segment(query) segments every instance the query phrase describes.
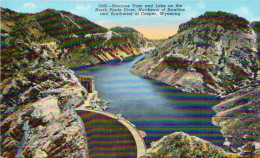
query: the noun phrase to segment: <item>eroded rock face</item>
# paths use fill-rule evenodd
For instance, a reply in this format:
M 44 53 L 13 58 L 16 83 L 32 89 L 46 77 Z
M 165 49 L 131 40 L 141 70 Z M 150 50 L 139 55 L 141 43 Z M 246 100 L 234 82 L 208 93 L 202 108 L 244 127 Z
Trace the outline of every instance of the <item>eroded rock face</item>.
M 141 54 L 140 47 L 148 45 L 148 40 L 139 32 L 131 28 L 126 27 L 124 28 L 118 27 L 112 28 L 109 30 L 92 22 L 87 19 L 65 11 L 60 10 L 48 9 L 34 14 L 20 13 L 5 8 L 1 8 L 1 25 L 3 37 L 4 38 L 11 36 L 19 40 L 25 41 L 29 43 L 45 43 L 41 45 L 41 49 L 47 51 L 60 62 L 64 65 L 71 67 L 85 66 L 115 60 L 123 60 L 126 58 L 135 56 Z
M 66 90 L 61 92 L 58 97 L 58 105 L 61 110 L 65 110 L 69 108 L 74 108 L 79 106 L 84 103 L 84 98 L 85 92 L 83 91 L 81 91 L 77 89 L 75 90 L 76 89 L 72 89 L 70 90 Z
M 214 145 L 211 143 L 197 137 L 188 135 L 188 134 L 181 132 L 178 132 L 165 136 L 161 139 L 153 143 L 152 142 L 152 147 L 147 150 L 147 154 L 146 154 L 141 158 L 176 158 L 191 157 L 189 158 L 195 157 L 193 158 L 199 157 L 203 158 L 216 157 L 220 158 L 229 157 L 233 156 L 236 157 L 236 155 L 225 152 L 224 150 L 219 147 Z
M 88 157 L 85 137 L 83 135 L 83 131 L 77 119 L 77 115 L 74 111 L 74 108 L 80 106 L 88 94 L 84 87 L 79 83 L 77 79 L 69 69 L 58 63 L 52 58 L 44 53 L 37 50 L 25 43 L 18 43 L 8 38 L 1 49 L 1 61 L 2 65 L 1 70 L 1 143 L 1 157 L 7 158 L 16 156 L 21 157 Z
M 177 34 L 165 41 L 163 45 L 159 46 L 143 59 L 136 63 L 130 70 L 133 74 L 158 80 L 174 86 L 181 87 L 184 91 L 201 93 L 226 94 L 238 90 L 244 84 L 251 84 L 251 82 L 256 82 L 259 70 L 259 61 L 258 42 L 256 34 L 257 28 L 255 22 L 252 28 L 248 21 L 235 15 L 222 12 L 207 12 L 205 14 L 186 23 L 181 25 Z M 228 26 L 223 23 L 223 19 L 231 19 L 232 23 Z
M 225 145 L 229 146 L 236 152 L 240 152 L 241 156 L 256 157 L 260 156 L 259 146 L 260 140 L 260 98 L 260 88 L 256 86 L 249 86 L 227 96 L 225 100 L 219 104 L 213 107 L 217 114 L 213 118 L 213 123 L 216 125 L 221 127 L 221 131 L 226 139 Z
M 82 130 L 77 120 L 77 116 L 72 109 L 67 111 L 56 113 L 56 115 L 50 114 L 44 117 L 38 115 L 38 117 L 43 119 L 44 124 L 37 123 L 34 127 L 29 124 L 27 131 L 29 132 L 28 139 L 25 143 L 22 148 L 22 155 L 29 157 L 40 157 L 40 155 L 45 155 L 49 157 L 87 157 L 87 149 L 84 138 L 82 134 Z
M 259 88 L 260 61 L 259 50 L 259 22 L 254 22 L 250 24 L 247 20 L 236 15 L 223 12 L 208 12 L 203 15 L 193 19 L 185 24 L 180 25 L 178 33 L 170 38 L 144 58 L 137 62 L 130 70 L 133 74 L 158 80 L 166 83 L 170 85 L 179 87 L 183 90 L 189 92 L 217 94 L 226 99 L 213 108 L 218 113 L 213 119 L 214 124 L 221 127 L 221 131 L 226 139 L 225 145 L 229 146 L 236 152 L 240 152 L 240 156 L 259 157 L 259 134 L 260 128 L 259 120 L 260 106 L 259 97 L 260 93 Z M 227 20 L 231 21 L 226 25 Z

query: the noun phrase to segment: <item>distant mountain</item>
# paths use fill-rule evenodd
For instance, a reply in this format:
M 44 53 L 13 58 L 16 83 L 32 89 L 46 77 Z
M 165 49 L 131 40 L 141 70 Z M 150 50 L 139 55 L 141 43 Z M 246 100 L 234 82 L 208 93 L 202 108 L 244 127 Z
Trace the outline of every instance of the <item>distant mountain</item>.
M 185 91 L 203 93 L 222 94 L 226 94 L 237 90 L 244 85 L 253 82 L 258 82 L 260 61 L 259 44 L 259 22 L 250 23 L 245 19 L 233 14 L 222 12 L 206 12 L 205 14 L 191 20 L 186 23 L 180 25 L 179 29 L 177 34 L 164 41 L 164 43 L 158 47 L 149 55 L 138 62 L 132 67 L 131 72 L 137 75 L 154 79 L 159 80 L 173 86 L 181 87 Z
M 65 11 L 60 11 L 52 9 L 47 9 L 41 12 L 33 14 L 23 13 L 19 13 L 5 8 L 1 8 L 2 21 L 1 24 L 1 34 L 2 38 L 13 38 L 19 41 L 30 43 L 41 48 L 43 50 L 51 50 L 53 57 L 57 58 L 59 61 L 68 66 L 80 66 L 89 65 L 112 60 L 122 60 L 125 58 L 141 54 L 140 47 L 145 46 L 147 40 L 142 34 L 131 28 L 123 28 L 117 27 L 110 29 L 105 28 L 94 23 L 83 17 L 81 17 Z

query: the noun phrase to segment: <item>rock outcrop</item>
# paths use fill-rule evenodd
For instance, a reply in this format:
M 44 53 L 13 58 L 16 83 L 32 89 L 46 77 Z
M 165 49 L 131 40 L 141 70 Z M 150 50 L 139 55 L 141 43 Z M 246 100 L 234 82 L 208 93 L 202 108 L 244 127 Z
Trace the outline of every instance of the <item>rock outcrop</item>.
M 207 12 L 203 15 L 195 18 L 184 24 L 180 25 L 178 33 L 167 40 L 153 51 L 149 55 L 142 59 L 133 66 L 130 71 L 139 76 L 146 77 L 162 81 L 170 85 L 179 87 L 188 92 L 205 93 L 220 94 L 224 95 L 237 90 L 241 88 L 241 86 L 257 82 L 259 71 L 259 49 L 258 51 L 259 41 L 257 35 L 259 31 L 257 22 L 251 24 L 246 20 L 233 14 L 222 12 Z
M 73 108 L 80 106 L 88 95 L 87 91 L 78 81 L 71 70 L 57 62 L 50 56 L 48 52 L 39 51 L 32 46 L 26 43 L 18 42 L 13 38 L 9 38 L 1 41 L 1 128 L 1 157 L 5 158 L 14 157 L 88 157 L 88 150 L 86 144 L 86 139 L 83 135 L 83 129 L 80 123 L 77 119 L 77 115 Z
M 90 65 L 115 60 L 123 60 L 126 58 L 142 54 L 140 53 L 140 47 L 145 46 L 148 39 L 144 38 L 142 34 L 131 28 L 127 28 L 116 27 L 109 30 L 92 22 L 87 19 L 62 10 L 47 9 L 43 11 L 34 14 L 20 13 L 7 9 L 1 7 L 1 32 L 4 39 L 10 36 L 14 37 L 19 41 L 30 43 L 36 45 L 40 43 L 44 50 L 49 50 L 49 53 L 63 64 L 67 66 L 74 67 Z
M 189 92 L 217 94 L 223 99 L 221 103 L 213 107 L 217 114 L 213 119 L 214 124 L 221 127 L 221 131 L 226 139 L 224 144 L 243 157 L 259 157 L 260 131 L 259 117 L 260 109 L 259 72 L 260 64 L 259 39 L 259 22 L 254 22 L 250 23 L 245 19 L 229 13 L 221 12 L 207 12 L 203 15 L 195 18 L 184 24 L 180 25 L 178 33 L 165 41 L 163 45 L 159 46 L 148 55 L 136 63 L 130 70 L 133 74 L 140 76 L 159 80 L 173 86 L 179 87 L 183 90 Z M 159 148 L 164 152 L 152 152 L 156 147 L 147 150 L 151 153 L 151 157 L 161 157 L 156 154 L 163 154 L 167 157 L 168 152 L 167 145 L 165 144 Z M 223 157 L 221 156 L 211 156 L 214 157 Z
M 166 136 L 155 142 L 153 142 L 151 148 L 148 149 L 147 152 L 142 158 L 189 158 L 198 158 L 196 157 L 207 158 L 212 157 L 216 158 L 235 157 L 239 157 L 235 154 L 228 153 L 221 149 L 220 147 L 216 146 L 211 143 L 194 136 L 191 136 L 185 133 L 181 132 L 177 132 Z
M 93 91 L 93 83 L 91 83 L 89 89 L 85 89 L 74 75 L 73 72 L 64 66 L 81 66 L 95 64 L 115 60 L 124 60 L 124 58 L 141 54 L 140 47 L 146 44 L 143 35 L 131 28 L 125 28 L 117 27 L 109 30 L 86 19 L 65 11 L 58 11 L 51 8 L 35 14 L 20 13 L 7 9 L 1 8 L 1 137 L 1 157 L 88 157 L 88 150 L 86 144 L 86 139 L 83 135 L 83 129 L 74 110 L 91 97 L 87 95 Z M 106 104 L 102 99 L 99 104 Z
M 216 125 L 221 127 L 221 131 L 226 139 L 224 144 L 232 149 L 236 152 L 240 153 L 241 156 L 250 157 L 259 157 L 260 155 L 260 95 L 260 88 L 258 84 L 254 86 L 248 86 L 234 93 L 229 94 L 221 103 L 213 107 L 217 114 L 213 118 L 213 123 Z

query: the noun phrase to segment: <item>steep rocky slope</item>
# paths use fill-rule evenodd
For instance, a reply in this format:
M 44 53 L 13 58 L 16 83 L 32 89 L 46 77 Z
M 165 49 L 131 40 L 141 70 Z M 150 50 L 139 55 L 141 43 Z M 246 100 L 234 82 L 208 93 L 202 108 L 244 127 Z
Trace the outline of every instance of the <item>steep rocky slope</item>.
M 60 10 L 48 9 L 38 13 L 33 14 L 19 13 L 5 8 L 1 8 L 2 21 L 1 24 L 1 31 L 4 36 L 11 36 L 16 38 L 17 40 L 34 44 L 40 44 L 44 45 L 50 49 L 53 57 L 57 58 L 59 61 L 68 66 L 81 66 L 95 64 L 112 60 L 122 60 L 127 57 L 135 56 L 140 54 L 140 47 L 146 45 L 146 41 L 148 41 L 142 34 L 131 28 L 123 28 L 117 27 L 109 30 L 92 22 L 85 18 Z M 55 47 L 55 49 L 51 49 L 51 47 Z
M 132 28 L 124 27 L 126 28 L 118 27 L 114 27 L 116 28 L 111 28 L 108 32 L 100 34 L 96 34 L 85 36 L 84 40 L 86 40 L 85 44 L 81 44 L 80 48 L 75 48 L 74 50 L 70 50 L 70 43 L 68 43 L 68 47 L 66 46 L 63 52 L 60 53 L 64 59 L 65 56 L 70 62 L 74 63 L 77 62 L 82 64 L 80 65 L 88 65 L 111 61 L 116 60 L 123 60 L 129 57 L 133 57 L 141 54 L 140 48 L 146 46 L 147 41 L 142 34 Z M 67 60 L 63 60 L 65 65 Z M 72 54 L 68 52 L 73 52 L 73 56 Z M 85 53 L 89 51 L 91 53 Z M 77 66 L 72 64 L 71 66 Z M 79 39 L 74 39 L 77 40 Z
M 203 15 L 195 18 L 184 24 L 180 25 L 178 33 L 167 40 L 162 45 L 158 47 L 149 55 L 135 64 L 130 71 L 137 75 L 162 81 L 170 85 L 181 87 L 184 91 L 204 93 L 221 94 L 226 94 L 237 90 L 244 85 L 256 82 L 259 71 L 259 53 L 258 49 L 259 43 L 259 26 L 257 22 L 251 24 L 246 20 L 233 14 L 222 12 L 207 12 Z
M 227 152 L 211 143 L 194 136 L 190 136 L 187 134 L 181 132 L 177 132 L 170 135 L 165 136 L 161 139 L 151 144 L 151 148 L 147 149 L 147 154 L 142 157 L 152 158 L 167 157 L 171 158 L 174 157 L 178 158 L 187 157 L 218 157 L 237 158 L 235 157 L 258 158 L 260 155 L 260 121 L 259 123 L 260 115 L 260 89 L 259 85 L 251 85 L 243 88 L 236 92 L 228 94 L 225 99 L 219 104 L 213 107 L 217 114 L 213 118 L 213 124 L 221 127 L 221 132 L 226 139 L 224 144 L 232 150 L 232 152 Z
M 88 98 L 88 94 L 86 90 L 70 70 L 63 65 L 74 66 L 79 66 L 99 63 L 117 59 L 122 60 L 127 57 L 135 56 L 140 54 L 139 48 L 146 44 L 143 35 L 131 28 L 123 28 L 117 27 L 110 30 L 95 24 L 82 17 L 77 16 L 68 12 L 49 9 L 43 11 L 35 14 L 19 13 L 8 9 L 1 8 L 1 126 L 1 157 L 89 157 L 83 130 L 74 109 L 79 106 Z
M 216 125 L 221 127 L 221 131 L 226 139 L 224 144 L 234 150 L 232 151 L 239 152 L 241 156 L 254 157 L 259 157 L 260 155 L 260 95 L 260 89 L 259 85 L 251 85 L 246 87 L 245 87 L 238 91 L 234 93 L 229 94 L 221 103 L 213 107 L 217 114 L 213 118 L 213 123 Z
M 181 132 L 177 132 L 172 134 L 165 136 L 159 140 L 153 143 L 151 148 L 148 149 L 147 152 L 142 158 L 188 158 L 195 157 L 206 158 L 215 157 L 213 158 L 238 157 L 236 154 L 227 153 L 222 149 L 220 147 L 216 146 L 211 143 L 194 136 L 191 136 L 185 133 Z
M 207 12 L 203 15 L 195 18 L 184 24 L 180 25 L 179 30 L 177 34 L 164 41 L 164 43 L 134 65 L 130 71 L 137 75 L 162 81 L 170 85 L 180 87 L 185 91 L 203 93 L 210 93 L 220 95 L 222 99 L 221 103 L 213 107 L 217 114 L 213 118 L 213 124 L 221 127 L 221 131 L 226 139 L 224 144 L 242 157 L 259 157 L 260 151 L 260 126 L 259 122 L 260 104 L 259 78 L 260 73 L 259 68 L 260 64 L 259 39 L 259 22 L 254 22 L 250 23 L 245 19 L 229 13 L 221 12 Z M 148 157 L 161 157 L 157 154 L 167 156 L 173 151 L 177 150 L 175 145 L 167 149 L 169 142 L 170 135 L 155 143 L 159 146 L 152 146 L 148 151 Z M 214 157 L 221 157 L 224 155 L 219 155 Z M 178 153 L 182 154 L 182 150 Z M 233 155 L 225 155 L 229 157 Z M 188 150 L 188 153 L 192 151 Z
M 83 135 L 83 129 L 77 119 L 77 115 L 74 110 L 75 107 L 79 106 L 88 95 L 85 89 L 78 81 L 71 70 L 56 62 L 54 58 L 50 57 L 49 52 L 40 51 L 27 43 L 19 42 L 14 38 L 1 39 L 1 126 L 1 157 L 5 158 L 16 157 L 88 157 L 85 137 Z

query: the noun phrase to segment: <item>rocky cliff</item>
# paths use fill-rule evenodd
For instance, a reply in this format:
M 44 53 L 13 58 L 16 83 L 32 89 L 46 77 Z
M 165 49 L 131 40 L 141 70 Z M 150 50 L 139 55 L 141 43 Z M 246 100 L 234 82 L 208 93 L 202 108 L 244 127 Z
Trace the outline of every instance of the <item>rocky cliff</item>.
M 167 136 L 165 136 L 161 139 L 153 143 L 147 151 L 147 153 L 144 157 L 154 158 L 161 157 L 206 157 L 219 157 L 236 158 L 234 157 L 258 158 L 260 155 L 260 121 L 259 123 L 260 115 L 260 86 L 256 84 L 247 86 L 234 93 L 230 93 L 220 104 L 214 106 L 213 108 L 217 114 L 213 118 L 213 124 L 221 127 L 221 132 L 225 138 L 225 142 L 224 145 L 231 149 L 232 153 L 227 152 L 220 148 L 206 141 L 194 136 L 190 136 L 187 134 L 181 132 L 177 132 Z
M 57 62 L 50 56 L 48 52 L 41 51 L 27 43 L 21 42 L 17 42 L 17 39 L 10 37 L 1 39 L 1 126 L 1 157 L 5 158 L 18 157 L 88 157 L 86 141 L 83 135 L 83 129 L 77 119 L 77 115 L 73 108 L 80 106 L 88 95 L 87 91 L 81 85 L 71 70 Z
M 259 85 L 250 85 L 243 88 L 236 92 L 227 95 L 225 99 L 219 104 L 213 107 L 217 114 L 213 118 L 213 123 L 216 125 L 221 127 L 221 133 L 225 136 L 226 140 L 224 144 L 225 145 L 231 148 L 234 152 L 238 152 L 241 156 L 248 157 L 259 157 L 260 155 L 260 95 L 260 89 Z
M 170 85 L 179 87 L 188 92 L 205 93 L 217 94 L 223 99 L 220 104 L 213 107 L 217 114 L 213 118 L 213 124 L 221 127 L 221 131 L 226 139 L 225 145 L 229 147 L 241 157 L 259 157 L 260 145 L 260 128 L 259 120 L 260 104 L 259 78 L 260 73 L 259 68 L 260 64 L 259 39 L 259 22 L 254 22 L 250 23 L 245 19 L 229 13 L 221 12 L 206 12 L 205 14 L 191 20 L 186 23 L 180 25 L 179 30 L 177 34 L 164 41 L 164 43 L 134 65 L 130 71 L 139 76 L 155 79 L 166 83 Z M 172 153 L 168 151 L 178 151 L 175 146 L 167 147 L 169 143 L 168 139 L 172 136 L 168 136 L 157 142 L 157 146 L 152 146 L 148 151 L 148 157 L 161 157 L 157 154 L 166 156 Z M 219 154 L 211 157 L 223 157 L 223 154 Z M 188 150 L 188 153 L 192 152 L 195 156 L 195 152 Z M 182 154 L 181 150 L 178 154 Z M 225 155 L 229 157 L 233 155 Z
M 78 66 L 89 65 L 112 60 L 122 60 L 127 57 L 135 56 L 140 54 L 140 47 L 146 44 L 146 40 L 142 34 L 131 28 L 125 28 L 117 27 L 109 30 L 94 23 L 82 17 L 77 16 L 65 11 L 60 11 L 49 9 L 34 14 L 20 13 L 7 9 L 1 8 L 1 126 L 1 157 L 88 157 L 88 151 L 84 135 L 84 130 L 80 123 L 74 109 L 82 104 L 89 96 L 86 90 L 74 75 L 73 72 L 64 66 Z
M 140 55 L 140 47 L 145 46 L 147 40 L 142 34 L 131 28 L 122 28 L 118 27 L 110 29 L 105 28 L 94 23 L 83 17 L 78 16 L 65 11 L 60 10 L 48 9 L 34 14 L 20 13 L 7 9 L 1 7 L 1 29 L 2 35 L 6 37 L 9 36 L 15 37 L 17 40 L 34 44 L 40 44 L 49 49 L 52 56 L 57 59 L 65 65 L 73 67 L 89 65 L 114 60 L 122 60 L 125 58 Z
M 207 158 L 212 157 L 216 158 L 235 157 L 233 158 L 238 157 L 238 155 L 229 153 L 224 151 L 224 150 L 219 147 L 214 145 L 211 143 L 194 136 L 191 136 L 185 133 L 181 132 L 178 132 L 165 136 L 159 140 L 153 143 L 151 148 L 148 149 L 147 152 L 142 158 L 189 158 L 194 157 Z
M 253 82 L 257 82 L 259 71 L 259 26 L 257 22 L 251 24 L 245 19 L 229 13 L 221 12 L 206 12 L 204 15 L 197 17 L 184 24 L 180 25 L 178 33 L 165 41 L 162 45 L 158 47 L 146 57 L 142 59 L 134 65 L 130 71 L 137 75 L 154 79 L 159 80 L 173 86 L 181 87 L 184 91 L 201 93 L 226 94 L 240 89 L 243 85 L 250 84 Z

